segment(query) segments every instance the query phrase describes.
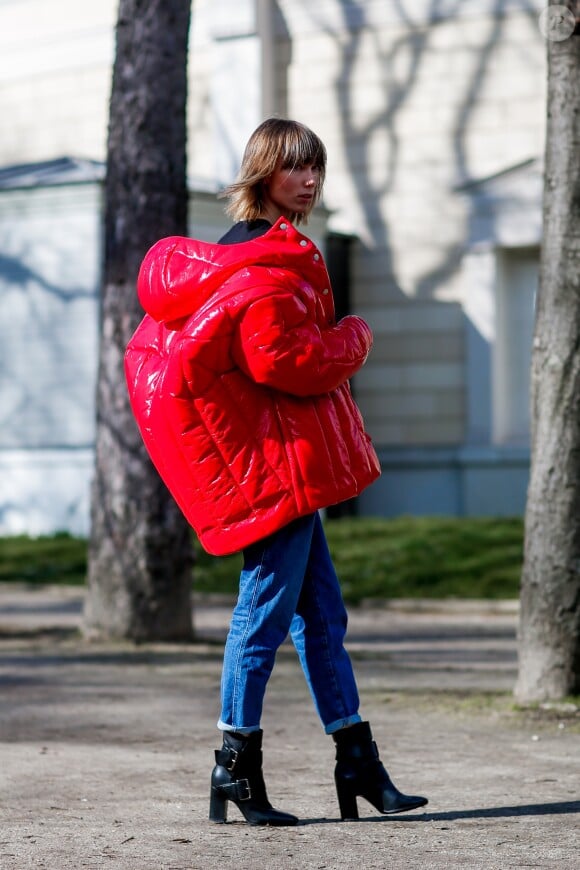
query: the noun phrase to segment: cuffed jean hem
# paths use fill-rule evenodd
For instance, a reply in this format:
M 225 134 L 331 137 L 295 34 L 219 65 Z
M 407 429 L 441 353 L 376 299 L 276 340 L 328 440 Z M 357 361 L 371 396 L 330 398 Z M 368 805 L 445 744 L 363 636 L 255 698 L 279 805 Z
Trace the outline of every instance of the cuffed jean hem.
M 342 729 L 362 721 L 362 717 L 358 714 L 353 714 L 353 715 L 337 720 L 325 726 L 325 733 L 330 735 Z
M 240 734 L 250 734 L 261 730 L 260 725 L 245 727 L 236 727 L 225 723 L 220 719 L 217 724 L 217 728 L 222 731 L 233 732 Z

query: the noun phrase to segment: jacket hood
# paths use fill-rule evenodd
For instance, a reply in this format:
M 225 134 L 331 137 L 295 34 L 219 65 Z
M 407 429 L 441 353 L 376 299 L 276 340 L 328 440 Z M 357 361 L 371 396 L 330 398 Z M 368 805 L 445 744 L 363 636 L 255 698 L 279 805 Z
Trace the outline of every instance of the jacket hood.
M 252 240 L 236 244 L 209 243 L 185 237 L 167 237 L 156 243 L 147 253 L 140 268 L 138 279 L 138 294 L 141 304 L 149 316 L 159 323 L 167 323 L 191 315 L 215 294 L 230 277 L 244 269 L 259 266 L 267 268 L 283 268 L 298 272 L 309 283 L 320 277 L 320 268 L 323 263 L 322 256 L 312 241 L 301 233 L 283 216 L 264 235 Z

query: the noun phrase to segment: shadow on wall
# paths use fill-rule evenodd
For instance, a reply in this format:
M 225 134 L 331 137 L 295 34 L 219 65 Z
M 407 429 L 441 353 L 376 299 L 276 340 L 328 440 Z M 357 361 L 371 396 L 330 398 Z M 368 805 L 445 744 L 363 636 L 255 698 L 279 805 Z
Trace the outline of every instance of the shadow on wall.
M 2 348 L 2 402 L 0 406 L 0 533 L 41 533 L 65 529 L 86 534 L 88 522 L 88 491 L 92 465 L 92 450 L 94 427 L 94 384 L 97 364 L 99 220 L 99 185 L 0 191 L 0 237 L 3 243 L 0 258 L 0 344 Z
M 426 12 L 417 12 L 411 3 L 400 0 L 394 4 L 398 18 L 392 29 L 400 34 L 386 45 L 368 19 L 367 9 L 352 0 L 340 4 L 342 15 L 340 38 L 328 27 L 325 33 L 336 42 L 341 65 L 335 81 L 335 101 L 349 177 L 355 185 L 356 212 L 362 215 L 361 237 L 364 247 L 361 256 L 380 256 L 387 297 L 397 291 L 407 298 L 397 274 L 393 234 L 407 218 L 388 210 L 389 197 L 401 197 L 401 183 L 413 177 L 419 183 L 405 191 L 405 197 L 429 206 L 431 221 L 414 226 L 417 247 L 438 237 L 441 221 L 458 219 L 452 202 L 458 185 L 467 184 L 484 174 L 480 152 L 474 157 L 468 144 L 482 104 L 489 99 L 489 79 L 495 72 L 500 50 L 505 44 L 507 23 L 518 11 L 524 14 L 529 26 L 531 48 L 518 45 L 516 57 L 526 76 L 538 72 L 538 48 L 543 52 L 544 42 L 538 27 L 538 4 L 525 0 L 506 5 L 505 0 L 496 0 L 487 16 L 470 15 L 459 0 L 453 3 L 431 0 Z M 471 229 L 460 204 L 458 210 L 463 231 L 455 241 L 439 244 L 440 260 L 414 279 L 413 298 L 432 298 L 459 272 Z M 507 117 L 496 129 L 495 151 L 483 164 L 497 170 L 531 156 L 511 144 L 512 136 Z M 381 93 L 380 109 L 373 112 L 360 97 L 360 66 L 364 63 L 382 72 L 377 83 Z M 456 18 L 462 22 L 466 45 L 439 45 L 436 37 Z M 409 111 L 417 113 L 422 108 L 417 128 L 410 127 Z M 487 127 L 481 126 L 481 138 L 485 140 Z M 377 173 L 378 154 L 384 155 Z M 462 75 L 456 74 L 460 58 Z M 406 220 L 415 222 L 419 212 Z M 535 94 L 533 79 L 529 94 Z

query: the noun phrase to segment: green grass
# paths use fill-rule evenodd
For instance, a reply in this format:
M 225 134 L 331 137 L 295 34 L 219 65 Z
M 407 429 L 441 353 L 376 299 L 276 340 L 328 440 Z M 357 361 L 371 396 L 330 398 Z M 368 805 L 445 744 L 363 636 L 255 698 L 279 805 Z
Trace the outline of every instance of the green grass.
M 0 581 L 6 582 L 10 581 L 36 583 L 50 583 L 78 585 L 85 582 L 87 551 L 87 544 L 85 540 L 73 537 L 65 533 L 59 533 L 52 536 L 41 537 L 17 536 L 0 538 Z
M 446 597 L 500 599 L 518 597 L 523 543 L 523 521 L 519 518 L 476 518 L 402 517 L 394 520 L 361 518 L 334 520 L 326 523 L 327 537 L 346 600 L 351 604 L 370 598 Z M 0 539 L 0 581 L 71 584 L 84 582 L 86 563 L 86 542 L 63 534 L 50 537 L 30 538 L 22 536 Z M 204 553 L 196 542 L 197 562 L 194 572 L 194 589 L 203 592 L 235 593 L 241 562 L 241 556 L 211 557 Z
M 364 598 L 451 597 L 499 599 L 518 597 L 523 545 L 523 522 L 520 518 L 507 519 L 485 518 L 468 519 L 425 517 L 405 517 L 389 521 L 367 520 L 362 526 L 355 521 L 340 521 L 329 526 L 329 543 L 347 600 L 358 601 Z

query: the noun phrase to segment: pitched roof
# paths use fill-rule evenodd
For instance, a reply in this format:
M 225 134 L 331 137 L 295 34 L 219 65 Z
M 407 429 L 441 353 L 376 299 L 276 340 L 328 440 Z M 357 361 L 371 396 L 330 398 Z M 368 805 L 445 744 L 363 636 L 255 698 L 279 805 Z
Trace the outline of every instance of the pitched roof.
M 103 180 L 105 173 L 105 164 L 101 161 L 68 157 L 62 157 L 49 160 L 23 164 L 16 164 L 0 168 L 0 190 L 9 190 L 68 184 L 88 183 Z

